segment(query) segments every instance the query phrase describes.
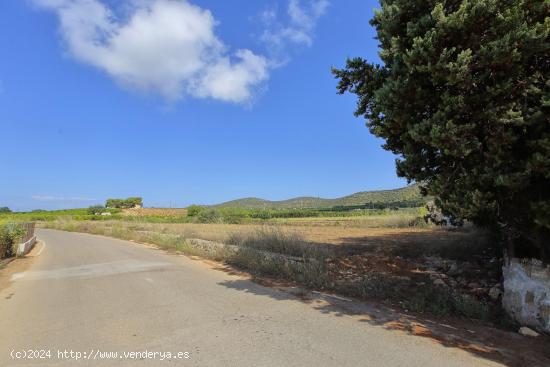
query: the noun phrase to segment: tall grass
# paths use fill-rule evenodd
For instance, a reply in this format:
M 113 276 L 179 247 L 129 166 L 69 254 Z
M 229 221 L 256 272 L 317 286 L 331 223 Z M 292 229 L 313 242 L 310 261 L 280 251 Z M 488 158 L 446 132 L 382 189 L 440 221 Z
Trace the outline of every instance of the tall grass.
M 281 228 L 266 226 L 251 233 L 234 233 L 229 236 L 228 243 L 241 247 L 282 254 L 305 258 L 326 258 L 330 255 L 330 251 L 325 246 L 312 244 L 305 241 L 302 236 L 296 233 L 282 231 Z

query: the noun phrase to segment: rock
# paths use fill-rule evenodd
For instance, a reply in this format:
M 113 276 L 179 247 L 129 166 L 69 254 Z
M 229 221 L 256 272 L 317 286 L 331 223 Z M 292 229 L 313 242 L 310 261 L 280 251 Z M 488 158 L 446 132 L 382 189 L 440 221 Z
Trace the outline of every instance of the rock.
M 448 285 L 441 279 L 435 279 L 433 282 L 433 284 L 436 286 L 440 286 L 445 287 Z
M 459 275 L 461 272 L 458 267 L 457 263 L 453 262 L 450 267 L 447 273 L 452 276 L 457 275 Z
M 396 276 L 392 276 L 391 278 L 396 280 L 399 281 L 406 282 L 410 282 L 411 280 L 411 278 L 407 276 L 394 275 Z
M 531 329 L 527 327 L 521 327 L 518 332 L 520 334 L 525 336 L 534 337 L 538 337 L 540 334 Z
M 473 289 L 480 288 L 480 285 L 479 284 L 475 282 L 472 282 L 468 284 L 468 287 Z
M 500 288 L 500 286 L 493 286 L 489 291 L 489 297 L 495 301 L 497 301 L 502 294 L 502 292 Z
M 490 291 L 486 288 L 480 287 L 472 289 L 471 288 L 471 293 L 472 293 L 478 296 L 485 296 Z
M 447 279 L 448 284 L 453 288 L 457 287 L 458 284 L 457 281 L 452 278 L 448 278 L 450 279 Z

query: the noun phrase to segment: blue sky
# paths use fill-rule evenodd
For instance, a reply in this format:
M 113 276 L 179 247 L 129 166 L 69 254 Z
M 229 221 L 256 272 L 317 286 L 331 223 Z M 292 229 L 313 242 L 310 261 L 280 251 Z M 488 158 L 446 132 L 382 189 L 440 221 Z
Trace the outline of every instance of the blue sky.
M 261 197 L 275 200 L 304 195 L 336 197 L 363 190 L 402 187 L 406 182 L 395 175 L 394 156 L 381 148 L 382 141 L 370 135 L 362 120 L 354 117 L 355 98 L 337 95 L 330 67 L 343 65 L 347 57 L 361 56 L 378 61 L 375 33 L 368 23 L 376 1 L 350 0 L 220 1 L 130 0 L 126 2 L 98 0 L 8 0 L 0 2 L 0 124 L 2 136 L 0 203 L 17 210 L 83 207 L 102 202 L 109 197 L 143 196 L 146 206 L 184 206 L 193 203 L 210 204 L 241 197 Z

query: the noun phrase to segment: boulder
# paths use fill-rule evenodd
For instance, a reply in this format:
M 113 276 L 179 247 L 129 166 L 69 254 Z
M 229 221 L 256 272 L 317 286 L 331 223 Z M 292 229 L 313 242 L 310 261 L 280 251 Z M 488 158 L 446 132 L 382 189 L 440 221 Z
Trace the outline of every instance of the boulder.
M 501 291 L 500 286 L 493 286 L 489 291 L 489 296 L 492 300 L 497 301 L 502 294 L 502 289 Z
M 540 334 L 531 329 L 527 327 L 521 327 L 518 332 L 520 334 L 525 336 L 534 337 L 538 337 Z

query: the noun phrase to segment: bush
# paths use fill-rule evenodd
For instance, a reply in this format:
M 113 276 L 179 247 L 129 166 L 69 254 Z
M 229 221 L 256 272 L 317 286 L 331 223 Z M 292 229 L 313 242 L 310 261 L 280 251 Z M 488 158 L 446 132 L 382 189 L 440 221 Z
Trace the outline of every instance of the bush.
M 96 206 L 90 206 L 88 209 L 88 214 L 93 215 L 99 215 L 105 211 L 105 209 L 103 206 L 99 205 L 94 205 Z
M 15 255 L 15 251 L 13 247 L 19 237 L 20 238 L 25 234 L 25 230 L 20 226 L 14 223 L 8 223 L 6 224 L 0 225 L 0 259 L 3 258 L 10 257 Z
M 105 207 L 110 208 L 114 208 L 125 209 L 137 207 L 142 207 L 143 205 L 143 199 L 140 197 L 130 197 L 126 199 L 107 199 Z
M 187 208 L 187 215 L 191 217 L 197 216 L 200 212 L 204 210 L 204 207 L 197 205 L 192 205 Z
M 221 214 L 218 210 L 214 209 L 207 209 L 200 211 L 196 217 L 198 223 L 221 223 L 222 221 L 222 216 Z
M 0 207 L 0 213 L 10 213 L 12 212 L 10 208 L 6 207 Z
M 246 217 L 244 214 L 240 213 L 228 213 L 223 215 L 223 221 L 224 223 L 233 224 L 238 224 L 243 223 Z

